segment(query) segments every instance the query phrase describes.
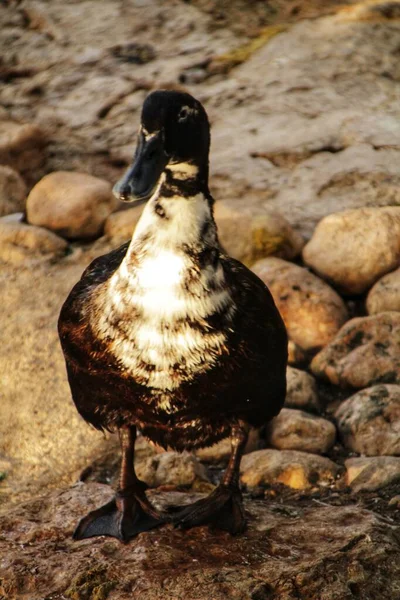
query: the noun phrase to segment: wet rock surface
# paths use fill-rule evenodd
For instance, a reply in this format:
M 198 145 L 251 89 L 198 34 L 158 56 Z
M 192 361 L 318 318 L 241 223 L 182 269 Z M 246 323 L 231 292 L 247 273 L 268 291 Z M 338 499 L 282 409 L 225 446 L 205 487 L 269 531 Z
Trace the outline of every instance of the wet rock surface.
M 400 386 L 394 385 L 378 385 L 358 392 L 342 403 L 335 414 L 339 432 L 345 446 L 357 452 L 368 456 L 385 455 L 400 455 Z
M 186 531 L 175 530 L 168 526 L 141 534 L 127 545 L 109 538 L 100 538 L 75 542 L 70 538 L 75 524 L 83 514 L 108 500 L 111 493 L 104 485 L 92 484 L 77 486 L 31 502 L 15 509 L 1 519 L 2 535 L 0 541 L 2 592 L 11 600 L 28 595 L 30 600 L 46 598 L 83 598 L 117 600 L 140 598 L 146 600 L 187 598 L 224 600 L 228 597 L 240 600 L 267 598 L 292 600 L 296 599 L 349 598 L 349 589 L 357 590 L 364 600 L 395 599 L 398 589 L 400 546 L 394 528 L 369 511 L 354 507 L 315 506 L 305 507 L 294 504 L 285 510 L 275 502 L 245 501 L 249 522 L 248 530 L 241 536 L 232 537 L 228 534 L 201 527 Z M 159 504 L 186 504 L 199 497 L 192 494 L 165 493 L 151 496 Z
M 111 186 L 108 182 L 84 173 L 58 171 L 45 176 L 31 191 L 27 200 L 27 219 L 31 224 L 45 227 L 67 238 L 74 239 L 92 238 L 101 234 L 106 219 L 116 206 L 117 202 L 111 191 Z
M 400 260 L 400 207 L 384 207 L 382 208 L 365 208 L 333 214 L 326 217 L 318 224 L 311 239 L 303 250 L 304 261 L 320 275 L 334 284 L 338 289 L 348 294 L 358 294 L 363 292 L 373 285 L 381 276 L 397 267 Z
M 306 489 L 318 485 L 330 485 L 334 480 L 340 469 L 335 463 L 327 458 L 313 454 L 292 450 L 283 450 L 265 449 L 250 453 L 244 456 L 241 463 L 241 482 L 249 489 L 256 488 L 271 483 L 279 482 L 294 489 Z
M 393 311 L 370 316 L 352 319 L 345 324 L 330 344 L 315 356 L 311 364 L 311 369 L 315 376 L 327 379 L 332 383 L 343 387 L 364 388 L 380 382 L 389 383 L 400 383 L 400 313 Z
M 380 312 L 393 311 L 400 311 L 400 268 L 399 268 L 379 279 L 371 289 L 368 294 L 366 301 L 366 307 L 369 314 L 375 314 Z
M 333 445 L 336 438 L 336 428 L 330 421 L 310 414 L 300 410 L 283 408 L 277 417 L 274 418 L 268 427 L 268 441 L 274 448 L 290 450 L 298 450 L 318 454 L 325 454 Z
M 343 301 L 337 293 L 324 282 L 306 269 L 278 258 L 266 258 L 259 261 L 252 266 L 252 270 L 266 283 L 285 322 L 289 336 L 302 350 L 314 350 L 325 346 L 334 336 L 347 319 L 347 310 Z

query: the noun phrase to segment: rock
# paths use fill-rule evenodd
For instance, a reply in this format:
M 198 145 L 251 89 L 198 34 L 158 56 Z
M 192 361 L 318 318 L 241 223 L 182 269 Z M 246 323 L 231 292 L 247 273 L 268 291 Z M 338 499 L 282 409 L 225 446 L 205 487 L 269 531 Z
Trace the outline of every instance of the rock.
M 379 457 L 367 457 L 351 458 L 345 461 L 345 465 L 347 470 L 346 475 L 346 483 L 356 492 L 363 490 L 375 491 L 397 481 L 400 481 L 400 457 L 385 456 Z
M 199 449 L 195 451 L 196 456 L 203 462 L 214 464 L 225 464 L 229 459 L 232 450 L 230 438 L 226 438 L 212 446 Z M 244 450 L 244 454 L 258 450 L 261 443 L 259 430 L 251 428 L 249 432 L 249 436 Z
M 53 258 L 63 256 L 67 247 L 67 242 L 57 235 L 46 229 L 19 222 L 7 221 L 0 220 L 0 261 L 16 265 L 27 264 L 43 260 L 48 260 Z
M 24 209 L 27 190 L 24 182 L 18 173 L 8 166 L 0 165 L 0 217 L 5 215 L 16 212 Z
M 374 284 L 381 276 L 397 267 L 400 260 L 400 207 L 383 207 L 381 208 L 363 208 L 345 211 L 327 216 L 319 223 L 311 239 L 303 250 L 303 256 L 305 263 L 311 267 L 320 275 L 331 282 L 345 294 L 358 294 L 362 293 Z
M 364 388 L 377 383 L 400 383 L 400 314 L 395 312 L 386 312 L 366 317 L 354 318 L 344 325 L 335 338 L 319 353 L 315 356 L 311 363 L 311 370 L 317 376 L 328 380 L 332 383 L 344 387 Z
M 47 143 L 44 132 L 37 125 L 16 123 L 8 119 L 6 120 L 0 120 L 0 164 L 7 165 L 19 172 L 28 183 L 36 180 L 38 170 L 43 166 L 46 158 L 44 149 Z
M 291 365 L 300 366 L 307 363 L 309 360 L 307 353 L 291 340 L 289 338 L 288 343 L 288 364 Z
M 334 444 L 336 437 L 336 430 L 334 425 L 327 420 L 296 409 L 283 408 L 277 417 L 272 420 L 268 428 L 268 442 L 275 448 L 282 450 L 296 450 L 313 453 L 320 454 L 326 453 Z
M 287 391 L 285 401 L 285 407 L 290 408 L 302 409 L 317 413 L 320 408 L 316 383 L 312 375 L 304 371 L 291 367 L 287 367 Z
M 218 201 L 215 206 L 215 218 L 218 228 L 218 234 L 222 246 L 229 255 L 249 265 L 261 258 L 272 255 L 290 259 L 295 257 L 300 253 L 304 243 L 303 238 L 293 230 L 289 223 L 279 213 L 269 212 L 254 205 L 238 201 Z
M 368 456 L 387 455 L 400 455 L 400 385 L 377 385 L 358 392 L 342 403 L 335 414 L 339 432 L 345 446 L 354 451 Z
M 89 511 L 107 502 L 111 495 L 109 487 L 99 484 L 89 484 L 55 492 L 9 511 L 1 517 L 0 559 L 2 566 L 2 587 L 5 597 L 38 600 L 49 596 L 74 599 L 145 600 L 189 598 L 199 600 L 258 600 L 270 598 L 307 600 L 349 598 L 349 589 L 356 590 L 362 600 L 395 600 L 400 572 L 400 549 L 395 529 L 372 512 L 355 506 L 338 507 L 316 505 L 286 509 L 285 505 L 245 500 L 245 507 L 250 519 L 248 529 L 244 535 L 232 536 L 203 527 L 186 531 L 166 526 L 143 533 L 127 544 L 105 537 L 77 542 L 72 539 L 72 532 L 78 520 Z M 200 494 L 171 492 L 162 494 L 152 492 L 151 499 L 160 506 L 183 505 L 199 500 Z
M 131 238 L 137 223 L 143 211 L 143 205 L 142 205 L 113 213 L 108 216 L 105 222 L 104 229 L 104 234 L 106 235 L 114 241 L 121 242 L 127 241 Z
M 140 463 L 136 468 L 136 472 L 139 478 L 144 481 L 151 487 L 157 487 L 163 485 L 169 485 L 185 487 L 191 487 L 195 482 L 202 481 L 208 481 L 206 470 L 196 457 L 188 453 L 164 452 L 151 457 Z
M 393 311 L 400 311 L 400 268 L 399 268 L 379 279 L 371 289 L 368 294 L 366 304 L 368 314 L 375 314 L 380 312 Z
M 267 484 L 282 483 L 294 489 L 309 489 L 317 485 L 326 486 L 332 483 L 339 471 L 338 466 L 327 458 L 304 452 L 292 450 L 282 450 L 266 449 L 250 453 L 244 456 L 241 463 L 241 481 L 249 490 Z
M 318 349 L 326 345 L 335 335 L 348 317 L 347 310 L 341 298 L 328 285 L 306 269 L 278 258 L 266 258 L 255 263 L 251 268 L 268 286 L 286 325 L 290 339 L 294 341 L 301 349 L 309 351 Z
M 85 258 L 79 264 L 68 257 L 62 261 L 39 263 L 33 269 L 26 259 L 16 266 L 2 264 L 0 271 L 1 306 L 0 315 L 0 328 L 2 335 L 0 350 L 1 388 L 0 455 L 11 463 L 5 480 L 0 483 L 0 505 L 7 500 L 21 503 L 26 498 L 45 493 L 47 488 L 74 483 L 79 477 L 81 472 L 109 447 L 109 438 L 89 426 L 78 414 L 72 401 L 56 327 L 59 312 L 62 304 L 70 290 L 79 278 L 86 264 Z M 38 228 L 25 225 L 30 231 Z
M 112 194 L 111 186 L 108 182 L 84 173 L 58 171 L 45 176 L 31 191 L 27 200 L 27 219 L 31 224 L 45 227 L 69 239 L 92 238 L 101 234 L 106 220 L 118 203 Z

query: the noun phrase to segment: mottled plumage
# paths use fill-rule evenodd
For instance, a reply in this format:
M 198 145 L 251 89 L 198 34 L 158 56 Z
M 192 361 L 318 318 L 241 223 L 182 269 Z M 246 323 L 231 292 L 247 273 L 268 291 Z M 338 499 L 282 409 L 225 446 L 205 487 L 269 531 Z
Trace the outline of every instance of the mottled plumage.
M 154 92 L 144 104 L 139 144 L 134 165 L 117 187 L 117 193 L 124 199 L 144 198 L 148 200 L 131 242 L 96 260 L 88 267 L 68 297 L 60 313 L 59 330 L 73 399 L 82 417 L 99 429 L 133 430 L 136 426 L 153 441 L 177 450 L 187 450 L 210 445 L 231 434 L 243 444 L 248 425 L 260 427 L 278 413 L 284 402 L 287 344 L 285 328 L 267 287 L 241 263 L 225 255 L 219 245 L 213 213 L 213 201 L 207 187 L 209 131 L 204 109 L 190 96 L 173 92 Z M 106 534 L 128 539 L 139 530 L 133 525 L 124 532 L 120 520 L 125 513 L 113 506 L 107 517 L 114 524 L 104 527 L 104 514 L 86 517 L 78 537 Z M 244 521 L 236 484 L 224 504 L 234 501 L 235 506 L 226 528 L 232 531 L 242 530 Z M 238 457 L 234 447 L 229 484 L 237 480 Z M 195 507 L 190 516 L 184 515 L 181 525 L 189 526 L 199 523 Z M 218 512 L 208 504 L 201 512 L 203 521 L 210 521 Z M 220 486 L 226 496 L 227 484 L 223 482 Z M 136 517 L 136 512 L 130 507 L 128 512 Z M 139 498 L 134 489 L 130 496 Z

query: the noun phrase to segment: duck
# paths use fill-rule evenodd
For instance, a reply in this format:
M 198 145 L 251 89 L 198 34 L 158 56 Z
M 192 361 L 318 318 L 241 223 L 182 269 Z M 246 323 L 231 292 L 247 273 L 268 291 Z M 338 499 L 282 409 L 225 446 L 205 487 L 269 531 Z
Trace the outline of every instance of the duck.
M 107 535 L 126 542 L 141 532 L 169 523 L 183 529 L 204 525 L 238 534 L 246 529 L 246 519 L 239 479 L 240 463 L 251 428 L 264 427 L 282 409 L 286 391 L 287 335 L 283 321 L 267 287 L 251 270 L 225 253 L 219 242 L 209 184 L 210 125 L 203 105 L 188 93 L 172 90 L 154 90 L 144 101 L 133 162 L 113 189 L 116 198 L 134 205 L 145 204 L 130 242 L 92 261 L 61 307 L 58 327 L 72 398 L 79 413 L 89 424 L 100 430 L 118 431 L 122 458 L 118 488 L 112 500 L 82 518 L 74 533 L 75 540 Z M 146 484 L 137 477 L 134 466 L 135 442 L 138 430 L 154 444 L 179 452 L 208 447 L 227 437 L 231 440 L 231 453 L 227 467 L 215 491 L 188 506 L 159 511 L 146 496 Z

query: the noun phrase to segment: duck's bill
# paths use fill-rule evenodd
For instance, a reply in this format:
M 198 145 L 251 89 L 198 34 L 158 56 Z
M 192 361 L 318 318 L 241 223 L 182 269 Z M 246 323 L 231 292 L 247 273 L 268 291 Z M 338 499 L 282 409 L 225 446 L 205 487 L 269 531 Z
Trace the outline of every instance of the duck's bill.
M 164 153 L 163 141 L 160 135 L 155 135 L 146 140 L 142 133 L 140 136 L 133 163 L 121 179 L 115 185 L 113 189 L 114 195 L 122 201 L 137 204 L 147 201 L 153 194 L 157 187 L 161 176 L 168 161 L 168 156 Z

